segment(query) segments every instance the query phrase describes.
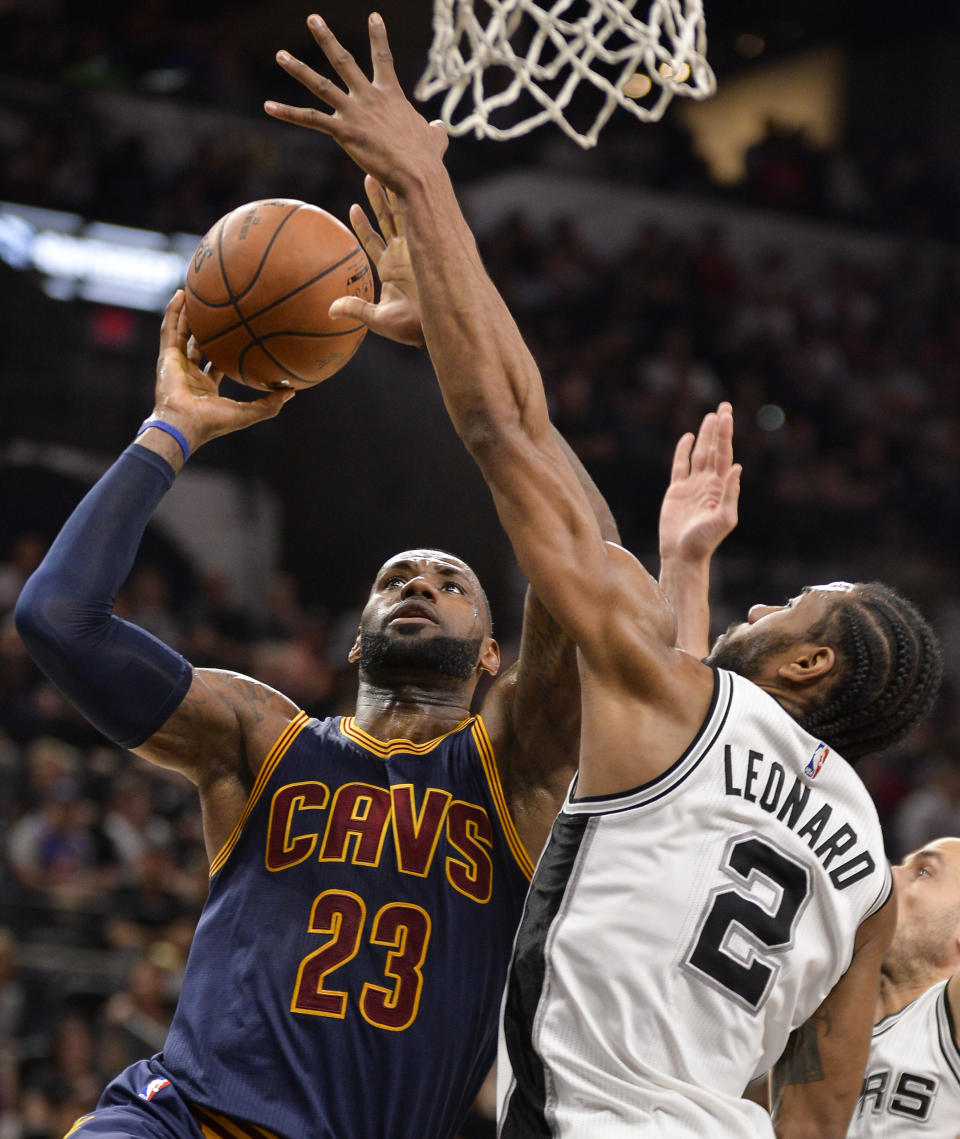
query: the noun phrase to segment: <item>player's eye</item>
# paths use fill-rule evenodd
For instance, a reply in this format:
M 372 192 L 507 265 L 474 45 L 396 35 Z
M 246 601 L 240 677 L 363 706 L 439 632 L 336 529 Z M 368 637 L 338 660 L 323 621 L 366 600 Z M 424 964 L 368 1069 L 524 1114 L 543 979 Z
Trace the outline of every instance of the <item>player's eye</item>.
M 931 875 L 929 867 L 925 865 L 921 865 L 918 869 L 917 874 L 918 877 L 924 876 L 925 877 L 931 877 Z
M 383 581 L 383 588 L 391 588 L 395 586 L 401 586 L 405 583 L 405 579 L 399 575 L 392 575 Z
M 442 590 L 455 592 L 462 594 L 465 592 L 462 586 L 458 582 L 452 581 L 446 581 L 441 587 Z

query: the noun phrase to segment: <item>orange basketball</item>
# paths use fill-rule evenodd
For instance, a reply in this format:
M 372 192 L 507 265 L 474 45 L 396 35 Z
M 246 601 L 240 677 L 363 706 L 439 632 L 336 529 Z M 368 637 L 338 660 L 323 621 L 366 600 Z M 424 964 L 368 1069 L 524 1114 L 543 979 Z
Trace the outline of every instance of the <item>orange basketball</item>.
M 353 320 L 329 318 L 327 309 L 334 299 L 349 294 L 373 301 L 373 275 L 365 253 L 350 229 L 326 211 L 297 200 L 277 199 L 252 202 L 237 208 L 220 219 L 201 240 L 193 256 L 185 282 L 185 306 L 190 328 L 205 355 L 227 376 L 250 386 L 267 390 L 310 387 L 335 373 L 354 355 L 366 332 L 367 327 Z

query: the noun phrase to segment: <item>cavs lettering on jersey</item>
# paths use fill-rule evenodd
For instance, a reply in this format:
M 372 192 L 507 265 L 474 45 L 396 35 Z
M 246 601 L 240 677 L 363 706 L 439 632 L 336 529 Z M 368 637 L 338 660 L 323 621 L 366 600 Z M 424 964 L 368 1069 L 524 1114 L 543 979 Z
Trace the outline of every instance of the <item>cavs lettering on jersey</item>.
M 797 725 L 770 696 L 740 676 L 717 669 L 712 706 L 693 744 L 667 771 L 643 787 L 605 798 L 578 798 L 572 787 L 535 872 L 518 933 L 505 996 L 498 1081 L 502 1139 L 668 1136 L 672 1139 L 773 1136 L 769 1115 L 740 1096 L 749 1081 L 767 1070 L 782 1053 L 790 1032 L 808 1019 L 849 966 L 858 925 L 885 902 L 893 886 L 875 808 L 853 768 Z
M 954 1139 L 960 1132 L 960 1057 L 944 981 L 933 986 L 911 1003 L 874 1026 L 869 1057 L 860 1098 L 848 1134 L 848 1139 Z
M 205 1125 L 222 1114 L 286 1139 L 421 1139 L 454 1135 L 494 1058 L 498 1007 L 511 946 L 532 868 L 510 820 L 484 724 L 478 717 L 430 743 L 378 742 L 345 717 L 316 722 L 302 714 L 290 724 L 265 761 L 238 825 L 212 864 L 209 896 L 195 934 L 178 1007 L 160 1061 L 182 1097 L 196 1105 Z

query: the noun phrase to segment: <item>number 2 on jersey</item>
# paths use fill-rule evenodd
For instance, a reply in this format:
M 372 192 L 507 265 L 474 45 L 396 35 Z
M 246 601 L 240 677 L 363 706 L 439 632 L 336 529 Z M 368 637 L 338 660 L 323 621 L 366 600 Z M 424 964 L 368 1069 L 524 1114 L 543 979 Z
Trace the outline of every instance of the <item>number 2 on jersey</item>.
M 721 870 L 734 880 L 734 888 L 718 888 L 713 891 L 706 915 L 684 964 L 709 979 L 753 1013 L 758 1011 L 768 995 L 773 977 L 779 969 L 777 954 L 784 952 L 792 943 L 796 924 L 809 896 L 809 873 L 806 867 L 756 835 L 739 837 L 729 845 Z
M 370 943 L 387 949 L 384 974 L 390 985 L 364 984 L 359 999 L 359 1007 L 364 1019 L 378 1027 L 394 1031 L 406 1029 L 416 1017 L 423 980 L 421 968 L 426 955 L 431 929 L 430 917 L 420 907 L 403 903 L 391 903 L 380 907 L 371 924 Z M 366 918 L 366 906 L 362 899 L 351 892 L 329 890 L 314 899 L 309 926 L 310 933 L 327 934 L 327 941 L 300 962 L 290 1011 L 339 1018 L 346 1016 L 349 997 L 348 992 L 326 986 L 328 977 L 355 957 L 361 945 Z

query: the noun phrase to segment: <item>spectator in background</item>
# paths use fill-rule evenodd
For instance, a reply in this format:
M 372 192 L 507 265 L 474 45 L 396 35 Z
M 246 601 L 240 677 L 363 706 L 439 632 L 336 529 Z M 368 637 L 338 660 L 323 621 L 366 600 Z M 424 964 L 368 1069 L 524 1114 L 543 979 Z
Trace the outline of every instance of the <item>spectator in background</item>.
M 18 942 L 12 931 L 5 927 L 0 927 L 0 1040 L 20 1037 L 27 1029 L 27 1011 L 26 990 L 18 976 Z
M 64 779 L 48 790 L 39 804 L 11 826 L 7 839 L 7 852 L 14 874 L 25 889 L 42 896 L 57 906 L 77 907 L 101 897 L 116 881 L 117 874 L 112 855 L 96 825 L 94 805 L 82 797 L 80 787 L 72 779 Z
M 250 642 L 254 639 L 253 623 L 247 611 L 236 603 L 232 595 L 233 583 L 226 572 L 215 570 L 204 574 L 200 583 L 199 596 L 190 607 L 189 620 L 189 639 L 193 656 L 204 663 L 242 671 L 249 669 Z
M 180 942 L 179 922 L 195 922 L 205 896 L 206 881 L 182 866 L 174 859 L 168 846 L 148 843 L 140 852 L 132 869 L 134 875 L 112 894 L 104 937 L 108 944 L 119 949 L 144 949 L 161 938 Z
M 77 1005 L 68 1005 L 60 1010 L 46 1038 L 46 1044 L 41 1054 L 24 1066 L 22 1079 L 24 1139 L 57 1139 L 66 1134 L 77 1115 L 90 1111 L 95 1104 L 104 1079 L 98 1064 L 98 1043 L 90 1016 Z
M 47 548 L 47 542 L 37 533 L 27 532 L 19 535 L 14 538 L 8 559 L 0 564 L 0 614 L 11 609 L 19 593 L 28 577 L 39 564 Z
M 154 565 L 146 564 L 135 567 L 117 599 L 116 611 L 129 621 L 146 629 L 159 639 L 178 647 L 184 644 L 184 630 L 172 607 L 169 582 L 164 570 Z
M 259 641 L 252 649 L 250 670 L 272 688 L 285 692 L 301 707 L 313 714 L 324 714 L 333 684 L 332 670 L 326 659 L 326 626 L 318 616 L 305 616 L 296 633 L 288 638 Z
M 897 809 L 894 825 L 894 836 L 899 852 L 917 851 L 934 836 L 960 834 L 960 766 L 954 756 L 936 755 L 922 765 L 922 773 L 917 786 L 904 797 Z
M 282 639 L 292 637 L 302 625 L 306 617 L 301 601 L 299 584 L 292 573 L 280 571 L 272 576 L 267 594 L 265 609 L 263 616 L 261 634 L 267 639 Z
M 112 995 L 105 1004 L 102 1015 L 104 1051 L 103 1064 L 110 1070 L 120 1070 L 140 1059 L 145 1059 L 161 1051 L 175 1005 L 176 991 L 171 992 L 170 954 L 162 946 L 157 945 L 134 959 L 129 968 L 124 989 Z
M 147 851 L 170 840 L 171 836 L 169 824 L 155 813 L 152 801 L 152 783 L 147 777 L 135 771 L 121 772 L 112 782 L 109 791 L 110 798 L 103 821 L 103 831 L 111 842 L 124 882 L 136 882 L 140 876 L 140 863 Z
M 25 782 L 20 791 L 21 800 L 33 808 L 48 799 L 58 786 L 74 779 L 79 771 L 79 754 L 75 748 L 53 736 L 37 736 L 26 747 L 24 753 L 24 772 Z
M 767 124 L 765 136 L 750 147 L 746 155 L 745 195 L 748 201 L 760 207 L 782 209 L 805 213 L 815 211 L 822 201 L 822 156 L 808 141 L 802 129 L 796 129 L 770 119 Z
M 18 975 L 18 943 L 12 931 L 0 926 L 0 1136 L 15 1134 L 14 1111 L 19 1100 L 19 1064 L 22 1039 L 27 1030 L 27 992 Z

